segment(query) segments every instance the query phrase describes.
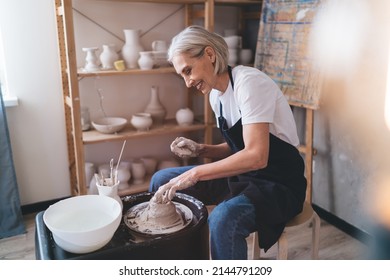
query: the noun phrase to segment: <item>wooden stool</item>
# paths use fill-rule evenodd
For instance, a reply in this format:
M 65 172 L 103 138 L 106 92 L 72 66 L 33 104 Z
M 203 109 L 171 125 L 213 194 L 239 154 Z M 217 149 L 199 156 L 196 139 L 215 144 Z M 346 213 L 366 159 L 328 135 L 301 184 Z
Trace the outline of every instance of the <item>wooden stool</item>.
M 318 259 L 319 245 L 320 223 L 320 218 L 314 210 L 309 202 L 305 202 L 303 208 L 302 212 L 296 216 L 290 221 L 288 222 L 284 231 L 280 237 L 277 243 L 278 247 L 277 255 L 277 259 L 282 259 L 286 260 L 288 255 L 288 248 L 287 233 L 286 231 L 290 228 L 295 228 L 304 226 L 311 222 L 312 223 L 311 259 Z M 252 259 L 256 259 L 260 258 L 260 249 L 258 245 L 259 236 L 257 232 L 253 232 L 253 240 Z

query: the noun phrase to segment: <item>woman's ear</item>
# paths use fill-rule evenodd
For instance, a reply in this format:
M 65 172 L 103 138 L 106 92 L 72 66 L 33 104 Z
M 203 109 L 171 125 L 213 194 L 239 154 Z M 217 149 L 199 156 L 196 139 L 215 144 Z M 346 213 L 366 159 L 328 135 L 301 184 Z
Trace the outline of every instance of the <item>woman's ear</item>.
M 208 59 L 210 59 L 210 60 L 213 64 L 215 61 L 215 52 L 213 48 L 209 46 L 208 45 L 205 49 L 205 53 Z

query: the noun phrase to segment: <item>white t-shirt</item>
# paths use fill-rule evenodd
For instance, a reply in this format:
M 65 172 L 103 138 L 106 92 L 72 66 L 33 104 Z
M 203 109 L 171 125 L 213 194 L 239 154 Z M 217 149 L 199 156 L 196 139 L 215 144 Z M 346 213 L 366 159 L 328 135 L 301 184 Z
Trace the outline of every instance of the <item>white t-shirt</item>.
M 279 138 L 297 147 L 299 143 L 295 121 L 290 107 L 285 97 L 275 82 L 264 73 L 254 67 L 237 66 L 232 69 L 232 73 L 234 84 L 234 92 L 230 81 L 228 88 L 224 93 L 214 89 L 210 93 L 209 100 L 218 122 L 218 117 L 220 114 L 220 102 L 222 103 L 223 111 L 223 117 L 226 118 L 229 129 L 242 117 L 242 125 L 257 123 L 269 123 L 270 133 Z

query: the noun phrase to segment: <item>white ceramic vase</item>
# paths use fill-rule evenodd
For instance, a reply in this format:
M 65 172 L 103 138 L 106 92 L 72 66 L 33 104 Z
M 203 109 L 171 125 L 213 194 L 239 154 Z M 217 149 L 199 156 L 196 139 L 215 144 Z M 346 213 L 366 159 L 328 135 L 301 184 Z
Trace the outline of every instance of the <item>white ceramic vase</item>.
M 144 181 L 146 173 L 146 169 L 144 163 L 140 160 L 134 160 L 132 163 L 131 167 L 131 171 L 133 179 L 133 183 L 136 184 L 142 184 Z
M 118 187 L 118 190 L 124 190 L 130 187 L 128 183 L 131 177 L 130 166 L 131 168 L 131 163 L 129 162 L 121 162 L 118 167 L 117 172 L 117 180 L 121 182 L 120 183 Z
M 144 49 L 140 43 L 139 30 L 130 29 L 126 29 L 124 30 L 125 38 L 125 43 L 122 48 L 122 56 L 125 62 L 128 69 L 133 69 L 138 67 L 139 52 L 144 51 Z
M 153 68 L 154 62 L 153 53 L 149 51 L 144 51 L 146 52 L 140 52 L 140 57 L 138 60 L 138 64 L 140 68 L 140 69 L 145 70 L 149 70 Z
M 159 98 L 158 87 L 156 86 L 152 86 L 151 89 L 151 95 L 150 100 L 146 108 L 145 107 L 145 112 L 151 114 L 153 122 L 153 124 L 159 125 L 163 124 L 165 117 L 167 113 L 165 108 L 162 104 Z
M 192 124 L 194 120 L 194 114 L 191 109 L 187 108 L 181 108 L 183 109 L 179 109 L 176 113 L 176 120 L 179 125 L 183 126 Z
M 85 47 L 87 48 L 82 48 L 83 51 L 86 52 L 86 56 L 85 61 L 84 71 L 89 72 L 98 71 L 99 69 L 99 60 L 96 54 L 96 51 L 100 48 L 96 47 Z
M 101 54 L 100 55 L 100 60 L 102 65 L 102 69 L 105 70 L 109 70 L 114 68 L 114 62 L 118 60 L 119 56 L 116 51 L 115 49 L 115 45 L 113 44 L 106 44 L 108 45 L 103 45 L 103 50 Z
M 122 210 L 123 208 L 123 203 L 118 194 L 118 187 L 120 183 L 121 182 L 117 182 L 115 185 L 111 186 L 102 186 L 97 183 L 96 182 L 96 186 L 98 190 L 99 195 L 102 195 L 111 197 L 115 199 L 120 205 Z

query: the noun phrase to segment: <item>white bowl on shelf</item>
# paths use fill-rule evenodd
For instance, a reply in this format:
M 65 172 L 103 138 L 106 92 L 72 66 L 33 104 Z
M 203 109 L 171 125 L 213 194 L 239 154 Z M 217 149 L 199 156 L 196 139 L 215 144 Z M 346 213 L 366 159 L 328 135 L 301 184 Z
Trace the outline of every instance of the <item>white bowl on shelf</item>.
M 137 113 L 133 115 L 130 121 L 130 122 L 134 128 L 136 128 L 137 131 L 148 131 L 151 126 L 153 122 L 151 115 L 152 114 L 146 113 Z
M 101 195 L 81 195 L 62 200 L 52 205 L 44 212 L 43 219 L 45 224 L 51 232 L 57 245 L 68 252 L 80 254 L 83 253 L 88 253 L 99 249 L 106 245 L 112 238 L 121 221 L 122 211 L 120 204 L 114 199 L 110 197 Z
M 98 131 L 105 134 L 112 134 L 121 130 L 125 127 L 127 123 L 127 119 L 118 117 L 103 117 L 92 122 L 93 127 Z

